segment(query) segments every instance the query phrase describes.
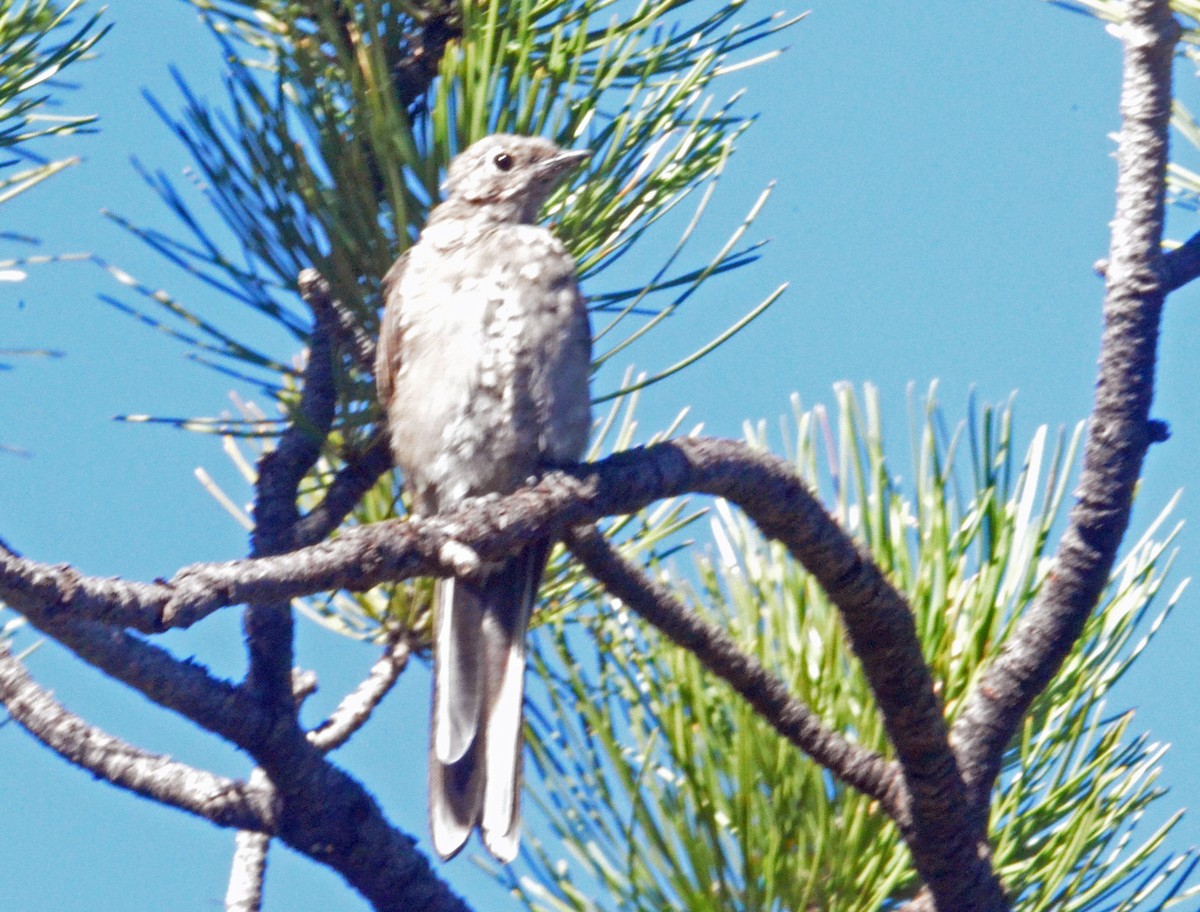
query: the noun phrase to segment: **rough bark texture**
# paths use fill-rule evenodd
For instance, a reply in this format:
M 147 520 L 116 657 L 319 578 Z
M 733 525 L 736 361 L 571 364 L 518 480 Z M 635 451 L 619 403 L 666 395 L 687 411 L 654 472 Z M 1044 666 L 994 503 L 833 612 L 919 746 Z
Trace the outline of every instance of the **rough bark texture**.
M 348 454 L 321 504 L 305 517 L 297 509 L 297 488 L 325 447 L 336 403 L 332 366 L 341 346 L 354 363 L 370 363 L 369 343 L 352 334 L 318 276 L 304 276 L 301 289 L 317 318 L 302 393 L 291 428 L 261 463 L 252 559 L 185 567 L 170 581 L 142 583 L 86 577 L 69 566 L 27 561 L 0 542 L 0 599 L 85 661 L 248 753 L 260 770 L 248 783 L 229 780 L 136 748 L 72 715 L 29 677 L 19 660 L 0 644 L 0 698 L 17 721 L 52 750 L 113 784 L 241 831 L 228 900 L 230 909 L 258 909 L 269 836 L 334 869 L 378 910 L 466 910 L 407 836 L 390 825 L 369 792 L 325 756 L 363 724 L 403 670 L 411 644 L 399 639 L 324 724 L 307 733 L 297 724 L 296 694 L 312 686 L 293 677 L 290 599 L 326 590 L 356 590 L 419 575 L 450 575 L 471 560 L 497 560 L 544 536 L 563 536 L 604 584 L 731 683 L 783 733 L 847 781 L 874 797 L 901 828 L 925 886 L 910 909 L 999 911 L 1009 907 L 989 862 L 986 828 L 989 799 L 1005 749 L 1030 705 L 1061 666 L 1106 583 L 1129 520 L 1132 495 L 1149 444 L 1164 437 L 1164 425 L 1149 419 L 1163 295 L 1200 274 L 1200 240 L 1163 259 L 1160 251 L 1173 51 L 1179 31 L 1164 0 L 1131 0 L 1122 30 L 1125 52 L 1117 205 L 1109 260 L 1099 375 L 1078 497 L 1044 591 L 971 695 L 950 739 L 908 606 L 872 560 L 841 530 L 786 463 L 731 440 L 685 439 L 620 454 L 599 463 L 553 474 L 508 497 L 472 502 L 444 517 L 379 523 L 326 538 L 388 466 L 385 434 Z M 721 496 L 740 506 L 766 535 L 783 543 L 822 585 L 841 613 L 853 648 L 871 685 L 898 759 L 890 764 L 826 729 L 720 632 L 694 618 L 666 591 L 620 560 L 595 532 L 576 528 L 689 492 Z M 227 682 L 130 632 L 154 633 L 195 623 L 217 609 L 245 603 L 249 669 L 244 683 Z M 455 26 L 452 9 L 437 9 L 414 33 L 413 62 L 394 71 L 412 103 Z
M 1135 0 L 1128 5 L 1127 20 L 1119 26 L 1126 50 L 1121 98 L 1122 127 L 1119 139 L 1117 200 L 1106 278 L 1107 286 L 1098 377 L 1077 497 L 1043 592 L 1026 613 L 1009 642 L 975 689 L 954 731 L 960 761 L 971 789 L 971 801 L 980 818 L 986 815 L 990 791 L 999 772 L 1003 752 L 1031 704 L 1061 666 L 1105 587 L 1130 518 L 1133 495 L 1149 445 L 1162 438 L 1162 427 L 1150 419 L 1161 311 L 1166 290 L 1161 252 L 1171 95 L 1171 67 L 1179 30 L 1166 0 Z
M 841 610 L 859 658 L 874 688 L 904 772 L 889 801 L 914 850 L 918 868 L 935 889 L 962 882 L 973 897 L 958 908 L 988 908 L 977 901 L 989 895 L 994 878 L 965 815 L 966 807 L 942 717 L 906 604 L 882 573 L 837 525 L 785 461 L 730 440 L 685 439 L 619 454 L 600 463 L 551 474 L 537 484 L 505 498 L 476 501 L 445 517 L 399 520 L 346 530 L 339 538 L 282 555 L 185 568 L 172 583 L 128 584 L 92 579 L 9 555 L 0 564 L 0 596 L 21 593 L 25 581 L 36 580 L 41 599 L 28 610 L 115 617 L 153 629 L 192 623 L 218 608 L 248 601 L 280 605 L 295 597 L 332 589 L 364 590 L 382 582 L 425 574 L 446 575 L 454 570 L 453 556 L 464 548 L 487 560 L 498 559 L 545 533 L 594 522 L 607 515 L 633 512 L 658 499 L 693 492 L 723 496 L 744 509 L 766 534 L 780 540 L 818 578 Z M 299 776 L 316 761 L 305 753 L 316 748 L 295 742 L 299 730 L 278 717 L 260 742 L 247 746 L 286 800 L 285 781 Z M 281 827 L 280 836 L 294 845 L 294 836 Z
M 225 912 L 258 912 L 262 907 L 263 891 L 270 837 L 263 833 L 243 830 L 237 833 L 236 842 L 225 899 Z

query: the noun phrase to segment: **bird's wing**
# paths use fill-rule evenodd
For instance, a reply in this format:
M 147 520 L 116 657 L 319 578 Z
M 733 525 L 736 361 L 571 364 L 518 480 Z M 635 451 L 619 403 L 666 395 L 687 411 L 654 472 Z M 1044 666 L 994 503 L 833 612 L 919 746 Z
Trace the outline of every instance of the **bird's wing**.
M 375 375 L 378 398 L 386 414 L 392 395 L 394 375 L 400 364 L 403 328 L 401 320 L 402 302 L 399 289 L 409 256 L 407 251 L 394 262 L 381 283 L 381 295 L 384 305 L 376 351 Z
M 537 407 L 537 431 L 539 463 L 542 468 L 576 462 L 585 452 L 591 428 L 590 383 L 592 341 L 586 300 L 579 288 L 573 260 L 559 242 L 544 231 L 533 242 L 542 246 L 538 259 L 541 266 L 534 281 L 521 274 L 526 293 L 532 293 L 534 303 L 525 309 L 533 315 L 528 321 L 529 343 L 540 353 L 530 370 L 530 394 Z

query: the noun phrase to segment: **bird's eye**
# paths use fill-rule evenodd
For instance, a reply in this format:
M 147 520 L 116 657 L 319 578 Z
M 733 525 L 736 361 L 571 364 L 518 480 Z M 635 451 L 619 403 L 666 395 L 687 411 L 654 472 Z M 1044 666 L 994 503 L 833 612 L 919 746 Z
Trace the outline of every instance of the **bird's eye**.
M 509 171 L 513 165 L 513 160 L 512 156 L 505 152 L 499 152 L 493 157 L 493 162 L 498 169 L 505 172 Z

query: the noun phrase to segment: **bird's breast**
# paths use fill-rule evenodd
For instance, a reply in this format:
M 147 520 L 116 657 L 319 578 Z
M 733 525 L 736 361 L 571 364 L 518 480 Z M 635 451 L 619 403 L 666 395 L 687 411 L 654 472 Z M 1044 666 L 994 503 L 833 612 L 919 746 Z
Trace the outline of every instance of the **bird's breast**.
M 513 490 L 536 471 L 548 441 L 559 438 L 549 426 L 561 410 L 554 407 L 554 372 L 568 332 L 564 319 L 577 299 L 570 262 L 552 237 L 540 229 L 493 234 L 446 248 L 417 244 L 401 285 L 404 348 L 395 382 L 390 418 L 394 447 L 409 482 L 441 510 L 467 497 Z M 587 354 L 582 354 L 584 404 L 585 409 Z M 565 270 L 569 283 L 556 279 Z

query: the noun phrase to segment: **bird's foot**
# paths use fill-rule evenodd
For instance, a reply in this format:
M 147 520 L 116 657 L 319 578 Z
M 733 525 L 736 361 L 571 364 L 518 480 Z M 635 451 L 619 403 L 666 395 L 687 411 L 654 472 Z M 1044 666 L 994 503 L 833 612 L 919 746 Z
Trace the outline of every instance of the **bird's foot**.
M 461 578 L 467 578 L 477 575 L 481 569 L 481 559 L 474 549 L 458 541 L 451 539 L 443 543 L 439 549 L 439 559 L 453 571 L 454 576 Z

